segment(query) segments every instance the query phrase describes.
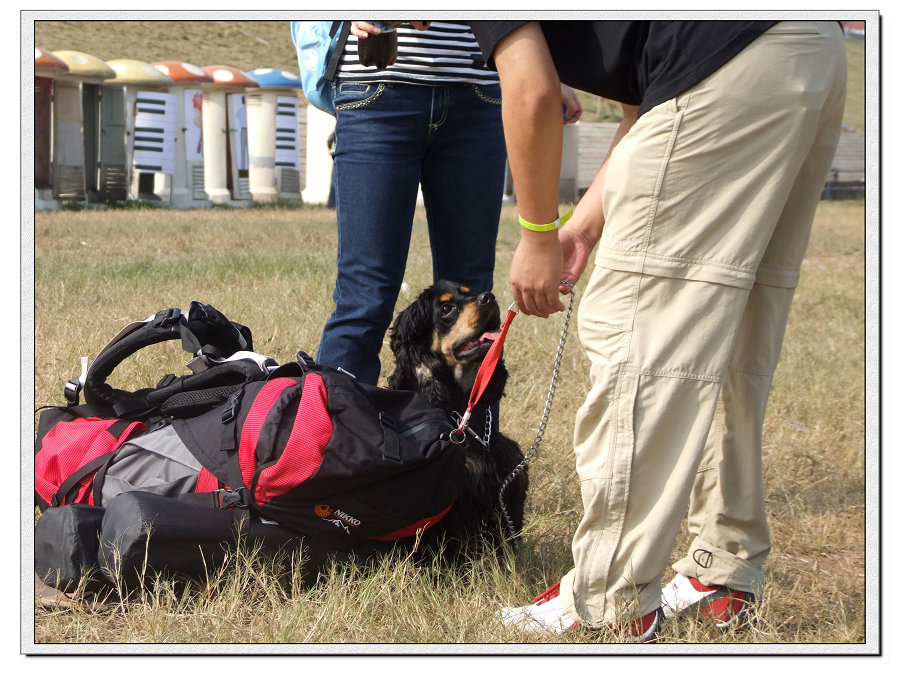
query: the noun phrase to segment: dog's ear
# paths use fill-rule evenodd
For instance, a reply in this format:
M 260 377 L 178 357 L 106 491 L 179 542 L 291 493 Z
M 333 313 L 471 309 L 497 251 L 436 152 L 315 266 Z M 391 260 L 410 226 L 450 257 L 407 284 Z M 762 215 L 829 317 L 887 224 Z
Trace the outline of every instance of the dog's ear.
M 415 301 L 400 313 L 391 329 L 390 346 L 395 358 L 395 370 L 388 378 L 388 387 L 392 389 L 412 390 L 420 393 L 435 406 L 447 410 L 451 401 L 451 392 L 448 384 L 454 381 L 451 373 L 446 372 L 448 366 L 432 351 L 432 344 L 435 328 L 434 302 L 437 291 L 433 287 L 423 291 Z
M 433 298 L 429 289 L 421 293 L 413 303 L 400 312 L 391 329 L 391 338 L 390 343 L 391 349 L 412 344 L 426 344 L 433 330 L 434 325 L 433 316 Z
M 430 340 L 433 333 L 433 300 L 427 289 L 410 305 L 399 314 L 390 330 L 390 347 L 395 357 L 396 365 L 394 373 L 389 377 L 389 387 L 396 389 L 415 389 L 417 380 L 416 368 L 430 352 Z

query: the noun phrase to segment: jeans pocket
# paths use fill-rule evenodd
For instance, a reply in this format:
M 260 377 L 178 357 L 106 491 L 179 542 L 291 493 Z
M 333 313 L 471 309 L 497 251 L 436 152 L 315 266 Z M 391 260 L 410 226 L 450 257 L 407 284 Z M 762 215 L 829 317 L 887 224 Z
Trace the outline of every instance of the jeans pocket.
M 471 87 L 476 96 L 481 100 L 492 105 L 501 105 L 500 84 L 484 85 L 478 85 L 472 84 Z
M 361 108 L 370 105 L 379 99 L 385 91 L 385 83 L 345 82 L 341 82 L 336 86 L 335 99 L 335 108 L 336 112 L 349 109 Z

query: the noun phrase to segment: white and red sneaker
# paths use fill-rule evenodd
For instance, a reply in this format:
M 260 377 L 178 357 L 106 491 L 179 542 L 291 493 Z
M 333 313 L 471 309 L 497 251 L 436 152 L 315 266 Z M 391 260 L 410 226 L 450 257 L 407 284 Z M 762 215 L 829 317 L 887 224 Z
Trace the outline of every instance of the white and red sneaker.
M 725 586 L 706 586 L 697 579 L 678 573 L 662 590 L 662 609 L 667 618 L 692 610 L 698 610 L 700 614 L 711 620 L 719 630 L 724 630 L 747 619 L 756 598 L 752 592 L 733 590 Z
M 560 597 L 560 582 L 535 598 L 533 604 L 521 607 L 501 609 L 497 616 L 503 624 L 529 630 L 540 630 L 555 634 L 561 634 L 567 631 L 577 629 L 577 621 L 567 613 Z
M 632 635 L 631 642 L 636 643 L 645 643 L 656 642 L 660 625 L 665 616 L 661 606 L 654 611 L 643 616 L 640 622 L 636 622 L 632 627 L 631 634 Z
M 528 630 L 538 630 L 555 634 L 559 634 L 580 629 L 578 622 L 567 613 L 560 597 L 560 584 L 559 582 L 534 599 L 533 604 L 515 608 L 503 608 L 497 615 L 501 622 L 506 625 Z M 631 630 L 632 642 L 641 643 L 655 641 L 660 623 L 664 617 L 661 607 L 645 616 L 635 623 Z

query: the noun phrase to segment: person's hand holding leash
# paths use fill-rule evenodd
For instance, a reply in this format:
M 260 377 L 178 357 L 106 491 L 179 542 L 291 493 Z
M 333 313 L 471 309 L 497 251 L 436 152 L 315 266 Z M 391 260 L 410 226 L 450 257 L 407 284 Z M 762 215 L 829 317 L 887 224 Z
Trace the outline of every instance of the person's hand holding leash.
M 559 297 L 559 290 L 563 267 L 563 253 L 555 231 L 549 232 L 523 232 L 512 261 L 510 279 L 514 299 L 520 311 L 527 315 L 536 315 L 546 319 L 550 314 L 566 309 Z
M 575 225 L 567 225 L 558 230 L 556 238 L 552 232 L 540 233 L 524 233 L 514 255 L 510 277 L 513 288 L 513 295 L 520 310 L 526 314 L 534 314 L 546 318 L 550 314 L 565 309 L 557 294 L 569 295 L 573 290 L 568 284 L 575 285 L 583 274 L 596 241 L 589 232 Z

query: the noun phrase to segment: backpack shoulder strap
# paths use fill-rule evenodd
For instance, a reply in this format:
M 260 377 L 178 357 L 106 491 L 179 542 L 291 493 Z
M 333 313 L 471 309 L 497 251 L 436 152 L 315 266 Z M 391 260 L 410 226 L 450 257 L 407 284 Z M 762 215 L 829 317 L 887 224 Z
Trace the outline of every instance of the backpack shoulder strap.
M 95 458 L 84 465 L 74 472 L 62 483 L 57 491 L 51 499 L 50 506 L 57 507 L 62 505 L 69 494 L 81 481 L 92 473 L 97 472 L 104 472 L 105 468 L 110 464 L 115 456 L 114 451 Z M 97 480 L 92 486 L 92 491 L 94 499 L 94 505 L 100 506 L 100 493 L 99 488 L 101 481 Z
M 329 33 L 332 38 L 338 33 L 338 37 L 326 68 L 325 77 L 328 81 L 333 81 L 336 76 L 337 67 L 342 53 L 350 32 L 350 22 L 346 21 L 340 22 L 334 21 Z
M 214 308 L 195 301 L 186 316 L 180 309 L 172 308 L 161 311 L 143 321 L 129 324 L 105 346 L 82 375 L 77 384 L 73 379 L 66 386 L 66 397 L 70 404 L 77 403 L 80 384 L 87 402 L 102 404 L 114 409 L 118 403 L 136 398 L 136 393 L 112 388 L 106 380 L 121 362 L 144 347 L 161 342 L 180 339 L 184 349 L 194 355 L 218 359 L 230 356 L 237 351 L 252 350 L 252 336 L 248 328 L 230 321 Z

